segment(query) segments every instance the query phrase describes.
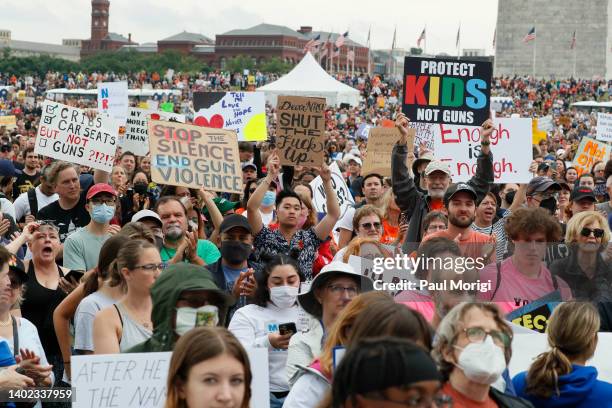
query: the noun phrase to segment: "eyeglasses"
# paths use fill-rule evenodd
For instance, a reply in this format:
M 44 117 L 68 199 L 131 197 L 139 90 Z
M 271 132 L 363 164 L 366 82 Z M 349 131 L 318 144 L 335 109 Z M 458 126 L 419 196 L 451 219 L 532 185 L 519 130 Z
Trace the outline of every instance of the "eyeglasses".
M 463 330 L 466 336 L 471 343 L 483 343 L 487 335 L 491 336 L 494 343 L 499 346 L 505 348 L 509 346 L 511 340 L 510 336 L 503 332 L 496 330 L 486 330 L 481 327 L 471 327 Z
M 368 223 L 360 224 L 360 227 L 368 230 L 373 228 L 378 230 L 379 229 L 382 227 L 382 224 L 378 222 L 373 223 L 369 222 Z
M 116 200 L 114 198 L 112 199 L 104 199 L 94 198 L 90 201 L 95 205 L 100 205 L 104 204 L 108 206 L 113 206 L 116 204 Z
M 330 285 L 326 287 L 335 295 L 339 295 L 345 292 L 346 292 L 351 296 L 355 296 L 359 293 L 359 289 L 358 288 L 353 286 L 349 287 L 345 287 L 338 285 Z
M 381 392 L 369 393 L 365 398 L 371 400 L 378 401 L 382 401 L 407 407 L 428 408 L 433 406 L 437 408 L 451 408 L 453 401 L 451 397 L 443 394 L 437 395 L 432 398 L 417 396 L 404 401 L 399 401 L 388 399 Z
M 151 264 L 138 265 L 133 268 L 133 270 L 140 269 L 141 269 L 147 272 L 153 272 L 157 270 L 163 271 L 167 268 L 168 264 L 166 263 L 155 264 L 151 263 Z
M 592 234 L 593 234 L 595 238 L 602 238 L 604 235 L 605 231 L 602 229 L 597 228 L 593 229 L 585 227 L 581 230 L 580 234 L 584 237 L 588 237 Z

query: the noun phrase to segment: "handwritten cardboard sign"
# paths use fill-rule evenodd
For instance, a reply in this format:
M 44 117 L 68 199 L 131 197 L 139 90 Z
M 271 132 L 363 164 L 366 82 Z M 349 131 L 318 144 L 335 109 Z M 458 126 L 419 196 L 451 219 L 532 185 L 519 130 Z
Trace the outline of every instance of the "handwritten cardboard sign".
M 350 206 L 354 205 L 354 200 L 337 164 L 334 162 L 330 167 L 332 178 L 332 186 L 337 196 L 342 216 Z M 321 177 L 317 176 L 310 184 L 313 194 L 313 204 L 317 212 L 322 213 L 327 213 L 326 204 L 326 198 L 325 189 Z
M 160 184 L 180 186 L 200 189 L 203 185 L 207 190 L 221 192 L 242 193 L 242 174 L 236 133 L 232 131 L 220 129 L 207 128 L 179 123 L 149 120 L 148 129 L 151 158 L 151 171 L 153 181 Z
M 122 146 L 123 151 L 130 151 L 138 156 L 145 156 L 149 153 L 148 123 L 148 119 L 170 121 L 185 123 L 185 115 L 147 109 L 135 108 L 128 108 L 128 117 L 126 123 L 126 131 Z
M 16 116 L 12 115 L 7 115 L 9 116 L 0 116 L 0 127 L 4 126 L 7 130 L 11 130 L 16 128 Z
M 399 130 L 395 128 L 378 127 L 370 129 L 370 134 L 368 142 L 368 150 L 363 165 L 361 174 L 364 175 L 375 173 L 379 174 L 385 177 L 391 177 L 391 159 L 392 151 L 394 146 L 400 138 Z M 414 128 L 410 128 L 408 138 L 408 146 L 413 149 L 416 132 Z
M 491 148 L 493 155 L 494 183 L 528 183 L 533 175 L 528 171 L 532 158 L 531 118 L 497 118 L 494 123 L 495 129 L 491 137 Z M 437 159 L 449 162 L 453 182 L 468 181 L 475 173 L 477 165 L 477 158 L 480 153 L 480 127 L 447 125 L 439 124 L 434 138 L 435 148 L 435 155 Z
M 434 137 L 435 131 L 440 127 L 436 124 L 432 123 L 410 122 L 410 127 L 415 129 L 415 142 L 416 146 L 420 148 L 421 144 L 429 151 L 433 152 L 435 148 L 434 143 Z
M 75 394 L 76 399 L 73 403 L 73 408 L 110 407 L 126 407 L 163 408 L 166 399 L 168 371 L 172 354 L 171 352 L 158 352 L 154 353 L 131 353 L 104 355 L 85 355 L 72 357 L 72 386 L 79 390 Z M 264 348 L 245 348 L 247 352 L 253 377 L 251 385 L 252 394 L 250 406 L 269 408 L 269 391 L 268 350 Z
M 472 61 L 417 57 L 406 57 L 404 65 L 404 88 L 403 111 L 411 121 L 418 122 L 440 123 L 473 126 L 479 126 L 489 117 L 490 95 L 490 86 L 492 74 L 492 63 L 487 61 Z
M 208 127 L 228 129 L 236 131 L 239 141 L 261 141 L 267 139 L 267 132 L 265 102 L 265 96 L 263 92 L 195 92 L 193 98 L 194 109 L 196 112 L 194 120 L 194 124 Z
M 277 129 L 276 133 L 277 147 L 280 151 L 281 165 L 300 166 L 321 166 L 324 161 L 325 133 L 325 112 L 326 102 L 325 98 L 319 98 L 288 96 L 279 96 L 277 104 Z
M 596 138 L 599 140 L 608 142 L 612 141 L 612 114 L 605 113 L 599 112 L 597 115 L 597 134 Z
M 111 172 L 117 145 L 117 131 L 114 126 L 115 122 L 105 115 L 99 115 L 92 120 L 87 117 L 83 110 L 64 105 L 57 102 L 46 100 L 42 107 L 42 113 L 35 146 L 35 153 L 57 159 Z
M 602 141 L 598 141 L 587 136 L 583 137 L 574 157 L 573 163 L 573 167 L 575 167 L 578 174 L 579 175 L 590 172 L 594 163 L 598 161 L 607 161 L 610 156 L 610 145 Z

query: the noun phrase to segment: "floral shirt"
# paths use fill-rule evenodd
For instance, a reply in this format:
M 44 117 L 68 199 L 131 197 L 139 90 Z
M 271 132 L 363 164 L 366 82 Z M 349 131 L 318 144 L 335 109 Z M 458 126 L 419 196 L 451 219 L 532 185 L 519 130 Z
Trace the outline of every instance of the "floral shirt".
M 298 248 L 300 251 L 297 262 L 307 281 L 312 280 L 313 274 L 312 269 L 314 260 L 315 260 L 319 246 L 323 242 L 316 234 L 314 228 L 306 230 L 299 230 L 295 233 L 290 242 L 287 241 L 278 229 L 272 230 L 264 226 L 260 232 L 255 236 L 254 243 L 256 257 L 258 260 L 262 253 L 275 254 L 281 253 L 288 254 L 292 248 Z

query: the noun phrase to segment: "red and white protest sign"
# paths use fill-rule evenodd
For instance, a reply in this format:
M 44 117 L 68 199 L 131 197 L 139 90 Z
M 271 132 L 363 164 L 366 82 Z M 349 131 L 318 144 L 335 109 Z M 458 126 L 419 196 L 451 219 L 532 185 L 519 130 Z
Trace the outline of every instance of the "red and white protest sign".
M 531 119 L 517 118 L 500 118 L 494 120 L 495 128 L 491 137 L 491 149 L 493 156 L 494 183 L 528 183 L 532 177 L 528 169 L 532 160 L 532 136 Z M 435 129 L 434 141 L 436 158 L 449 163 L 453 182 L 467 181 L 475 174 L 477 163 L 477 158 L 480 153 L 481 145 L 480 127 L 439 124 Z

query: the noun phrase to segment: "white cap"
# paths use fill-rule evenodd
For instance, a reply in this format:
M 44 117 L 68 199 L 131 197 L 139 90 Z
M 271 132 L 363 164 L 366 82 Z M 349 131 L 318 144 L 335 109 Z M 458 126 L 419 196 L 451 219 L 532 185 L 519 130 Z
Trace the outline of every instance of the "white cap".
M 158 221 L 160 226 L 164 225 L 163 224 L 158 214 L 151 210 L 145 209 L 146 210 L 141 210 L 134 214 L 131 220 L 133 222 L 137 222 L 147 218 L 151 218 L 156 220 Z
M 351 154 L 346 154 L 342 161 L 348 165 L 351 160 L 356 162 L 359 166 L 362 166 L 362 160 L 358 157 Z

